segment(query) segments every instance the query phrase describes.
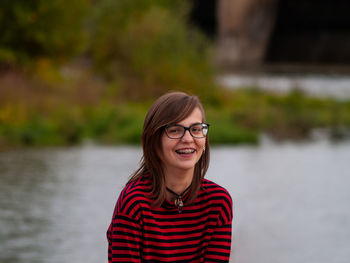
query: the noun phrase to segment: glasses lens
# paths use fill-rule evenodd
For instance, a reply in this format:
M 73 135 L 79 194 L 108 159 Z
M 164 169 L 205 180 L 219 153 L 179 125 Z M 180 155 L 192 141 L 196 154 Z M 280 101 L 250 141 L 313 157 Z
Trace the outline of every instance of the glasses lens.
M 166 132 L 169 137 L 172 138 L 176 139 L 177 138 L 181 138 L 183 136 L 184 132 L 184 128 L 181 126 L 175 125 L 171 125 L 167 127 L 166 128 Z
M 192 136 L 198 138 L 202 138 L 206 136 L 208 132 L 208 125 L 204 124 L 196 124 L 192 126 L 191 125 L 190 129 Z

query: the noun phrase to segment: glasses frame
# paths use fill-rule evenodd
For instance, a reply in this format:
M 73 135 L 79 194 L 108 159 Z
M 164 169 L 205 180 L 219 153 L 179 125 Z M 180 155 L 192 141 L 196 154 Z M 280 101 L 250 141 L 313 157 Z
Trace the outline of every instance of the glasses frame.
M 186 132 L 187 131 L 189 131 L 189 134 L 194 138 L 199 139 L 207 137 L 208 131 L 209 133 L 209 128 L 210 124 L 206 123 L 193 123 L 188 127 L 182 126 L 184 125 L 176 124 L 169 124 L 164 127 L 165 133 L 166 134 L 168 138 L 173 139 L 182 139 Z M 207 126 L 207 130 L 208 130 L 206 135 L 200 136 L 202 137 L 195 136 L 192 134 L 191 129 L 194 125 L 195 127 L 197 125 L 202 125 L 202 129 L 204 124 L 204 126 Z M 177 126 L 183 128 L 183 134 L 179 137 L 174 138 L 169 135 L 167 129 L 170 127 L 174 127 L 172 126 Z

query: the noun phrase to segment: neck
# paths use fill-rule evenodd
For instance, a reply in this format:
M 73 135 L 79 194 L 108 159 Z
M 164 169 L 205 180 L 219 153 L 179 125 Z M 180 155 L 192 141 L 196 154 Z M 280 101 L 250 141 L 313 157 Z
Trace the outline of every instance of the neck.
M 178 194 L 181 194 L 192 182 L 193 175 L 194 169 L 189 169 L 191 170 L 178 172 L 172 171 L 167 171 L 165 172 L 166 186 L 174 192 Z

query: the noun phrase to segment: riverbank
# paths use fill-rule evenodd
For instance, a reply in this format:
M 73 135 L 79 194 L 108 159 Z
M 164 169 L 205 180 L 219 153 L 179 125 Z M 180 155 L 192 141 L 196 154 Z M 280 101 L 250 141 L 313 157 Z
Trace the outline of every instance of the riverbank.
M 99 81 L 81 71 L 74 80 L 62 81 L 55 85 L 47 85 L 19 74 L 5 75 L 0 79 L 2 94 L 0 101 L 0 147 L 44 146 L 51 145 L 68 145 L 79 144 L 87 140 L 91 140 L 97 143 L 108 144 L 139 144 L 144 117 L 153 100 L 139 101 L 126 100 L 115 91 L 113 85 Z M 198 94 L 203 101 L 207 114 L 207 121 L 211 124 L 210 139 L 212 144 L 258 144 L 260 134 L 264 133 L 277 140 L 283 140 L 290 139 L 297 140 L 310 138 L 313 130 L 320 128 L 330 130 L 329 135 L 337 139 L 348 135 L 350 124 L 350 100 L 344 100 L 340 101 L 333 98 L 310 97 L 298 90 L 294 90 L 281 94 L 255 88 L 229 90 L 214 86 L 209 92 L 205 90 Z

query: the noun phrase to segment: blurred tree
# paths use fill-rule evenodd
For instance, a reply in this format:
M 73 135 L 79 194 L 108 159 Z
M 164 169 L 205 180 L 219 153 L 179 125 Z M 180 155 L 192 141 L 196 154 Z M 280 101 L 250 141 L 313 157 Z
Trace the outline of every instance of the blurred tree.
M 39 57 L 49 57 L 58 61 L 66 59 L 77 53 L 83 46 L 86 39 L 86 31 L 84 30 L 84 19 L 90 5 L 90 0 L 15 0 L 1 0 L 0 9 L 0 64 L 21 64 L 29 62 L 31 59 Z
M 179 89 L 200 94 L 210 90 L 212 85 L 212 70 L 208 58 L 208 42 L 203 35 L 189 26 L 187 20 L 189 8 L 188 2 L 181 0 L 117 0 L 99 0 L 95 7 L 94 25 L 91 50 L 96 66 L 108 79 L 119 82 L 119 93 L 124 97 L 145 99 L 160 95 L 169 89 Z

